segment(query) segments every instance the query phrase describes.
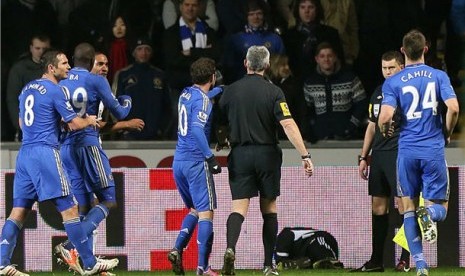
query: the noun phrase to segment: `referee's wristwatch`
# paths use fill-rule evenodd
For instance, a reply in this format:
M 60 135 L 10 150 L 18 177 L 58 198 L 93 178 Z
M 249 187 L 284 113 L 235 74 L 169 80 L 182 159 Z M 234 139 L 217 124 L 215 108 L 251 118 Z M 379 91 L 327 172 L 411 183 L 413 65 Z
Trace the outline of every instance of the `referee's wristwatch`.
M 367 157 L 365 156 L 359 156 L 359 163 L 362 161 L 367 161 Z
M 311 154 L 309 153 L 306 155 L 302 155 L 301 158 L 303 160 L 307 159 L 311 159 Z

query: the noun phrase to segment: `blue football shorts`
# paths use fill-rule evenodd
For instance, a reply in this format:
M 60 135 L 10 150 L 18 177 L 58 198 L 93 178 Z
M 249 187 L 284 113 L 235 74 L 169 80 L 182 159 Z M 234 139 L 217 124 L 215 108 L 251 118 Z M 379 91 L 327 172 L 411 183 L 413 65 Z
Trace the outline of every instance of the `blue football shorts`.
M 397 170 L 398 176 L 397 187 L 399 196 L 407 196 L 411 198 L 419 197 L 421 191 L 423 198 L 429 200 L 443 200 L 447 201 L 449 198 L 449 181 L 448 170 L 446 162 L 444 159 L 438 160 L 431 160 L 410 158 L 399 155 L 397 162 Z
M 173 172 L 176 185 L 181 197 L 187 208 L 193 208 L 199 212 L 214 210 L 217 206 L 215 187 L 212 175 L 207 168 L 208 164 L 204 161 L 179 161 L 175 160 L 173 163 Z
M 27 146 L 22 146 L 19 151 L 16 162 L 16 170 L 14 180 L 14 186 L 13 199 L 31 199 L 37 201 L 43 201 L 64 196 L 68 196 L 71 192 L 69 182 L 63 168 L 59 150 L 50 146 L 42 145 L 31 145 Z
M 108 157 L 100 146 L 87 146 L 77 147 L 70 145 L 62 145 L 61 151 L 64 167 L 69 177 L 73 194 L 80 195 L 92 193 L 97 193 L 101 190 L 111 187 L 114 189 L 114 182 Z M 109 193 L 101 193 L 104 195 Z

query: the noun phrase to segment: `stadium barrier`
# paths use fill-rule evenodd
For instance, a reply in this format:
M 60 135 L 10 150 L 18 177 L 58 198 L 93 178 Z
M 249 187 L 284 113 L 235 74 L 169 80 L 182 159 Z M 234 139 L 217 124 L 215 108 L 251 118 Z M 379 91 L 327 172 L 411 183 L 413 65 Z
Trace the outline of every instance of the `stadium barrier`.
M 95 254 L 110 257 L 114 256 L 120 259 L 119 268 L 134 271 L 149 271 L 166 270 L 170 268 L 166 255 L 173 245 L 183 217 L 187 212 L 176 189 L 170 169 L 113 169 L 113 175 L 116 181 L 118 206 L 100 226 Z M 371 250 L 371 211 L 370 198 L 367 194 L 367 182 L 359 178 L 357 166 L 316 166 L 315 175 L 310 178 L 305 177 L 301 169 L 297 167 L 286 167 L 282 169 L 281 195 L 278 200 L 279 210 L 279 230 L 287 226 L 308 226 L 328 231 L 336 237 L 340 248 L 340 258 L 347 268 L 358 266 L 370 258 Z M 66 238 L 60 216 L 51 203 L 34 205 L 34 211 L 29 218 L 19 239 L 12 262 L 29 271 L 45 271 L 60 270 L 52 254 L 54 245 Z M 432 266 L 456 266 L 465 267 L 465 174 L 465 166 L 450 167 L 451 197 L 448 216 L 445 222 L 439 223 L 439 237 L 436 245 L 425 244 L 425 255 Z M 263 259 L 263 248 L 261 238 L 262 219 L 259 210 L 258 198 L 251 201 L 249 214 L 245 221 L 237 247 L 237 269 L 257 269 L 262 267 Z M 212 268 L 220 268 L 226 244 L 226 221 L 230 211 L 230 195 L 227 168 L 224 172 L 215 176 L 216 190 L 218 201 L 218 208 L 215 213 L 214 226 L 215 237 L 211 259 Z M 0 227 L 11 210 L 14 170 L 0 170 Z M 194 238 L 189 245 L 184 256 L 186 269 L 195 269 L 197 256 L 197 245 Z M 385 264 L 393 267 L 401 249 L 388 242 Z M 396 228 L 389 231 L 391 236 L 395 235 Z

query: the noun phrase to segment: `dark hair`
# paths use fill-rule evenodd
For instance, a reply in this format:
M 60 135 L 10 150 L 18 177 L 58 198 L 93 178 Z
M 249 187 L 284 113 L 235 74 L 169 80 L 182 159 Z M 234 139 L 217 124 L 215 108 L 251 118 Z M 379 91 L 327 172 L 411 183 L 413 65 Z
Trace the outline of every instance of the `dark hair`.
M 320 23 L 324 18 L 324 11 L 322 6 L 320 0 L 298 0 L 294 5 L 294 9 L 293 11 L 296 21 L 300 23 L 301 21 L 299 14 L 299 7 L 302 2 L 310 2 L 314 5 L 316 10 L 315 13 L 316 13 L 314 22 Z
M 319 52 L 324 49 L 331 49 L 337 57 L 337 52 L 334 46 L 330 43 L 326 41 L 322 41 L 324 42 L 319 43 L 316 48 L 315 52 L 315 56 L 319 55 Z
M 48 66 L 51 65 L 58 67 L 59 59 L 58 61 L 58 56 L 62 54 L 64 54 L 64 52 L 60 50 L 52 49 L 51 48 L 46 50 L 45 50 L 41 57 L 40 63 L 44 74 L 48 72 Z
M 381 59 L 385 61 L 389 61 L 395 59 L 396 62 L 400 65 L 404 65 L 404 59 L 402 54 L 398 51 L 387 51 L 382 55 Z
M 32 44 L 34 39 L 37 39 L 42 42 L 49 42 L 51 41 L 50 36 L 44 33 L 36 33 L 32 35 L 30 41 L 31 46 Z
M 413 60 L 417 60 L 421 58 L 424 53 L 424 48 L 426 45 L 426 39 L 424 35 L 418 30 L 415 29 L 410 31 L 403 37 L 403 49 L 404 53 L 409 59 Z
M 87 43 L 79 43 L 75 48 L 73 59 L 74 61 L 74 66 L 78 66 L 83 67 L 87 69 L 92 68 L 94 57 L 95 59 L 95 50 L 93 46 L 91 44 Z
M 207 83 L 212 80 L 212 75 L 215 74 L 216 68 L 215 61 L 212 59 L 203 57 L 198 59 L 193 63 L 192 64 L 190 68 L 190 74 L 192 79 L 192 83 L 202 85 Z

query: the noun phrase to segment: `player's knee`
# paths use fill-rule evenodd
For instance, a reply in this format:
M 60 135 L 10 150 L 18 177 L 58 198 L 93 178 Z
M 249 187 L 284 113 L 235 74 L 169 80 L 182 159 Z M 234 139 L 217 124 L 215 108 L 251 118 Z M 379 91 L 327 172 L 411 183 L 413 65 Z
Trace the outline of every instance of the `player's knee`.
M 110 210 L 118 208 L 117 207 L 117 202 L 115 201 L 104 201 L 102 204 Z

